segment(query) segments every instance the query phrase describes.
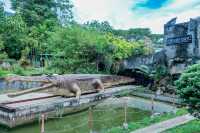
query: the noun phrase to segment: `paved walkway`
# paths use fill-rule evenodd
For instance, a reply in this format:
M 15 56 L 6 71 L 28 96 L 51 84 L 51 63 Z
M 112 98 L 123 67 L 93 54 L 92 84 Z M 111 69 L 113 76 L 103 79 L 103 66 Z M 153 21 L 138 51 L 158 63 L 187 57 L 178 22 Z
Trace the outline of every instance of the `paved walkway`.
M 188 114 L 186 115 L 180 116 L 172 119 L 161 122 L 160 123 L 154 124 L 145 128 L 139 129 L 135 131 L 131 132 L 132 133 L 160 133 L 168 129 L 184 124 L 190 121 L 195 119 L 194 117 Z

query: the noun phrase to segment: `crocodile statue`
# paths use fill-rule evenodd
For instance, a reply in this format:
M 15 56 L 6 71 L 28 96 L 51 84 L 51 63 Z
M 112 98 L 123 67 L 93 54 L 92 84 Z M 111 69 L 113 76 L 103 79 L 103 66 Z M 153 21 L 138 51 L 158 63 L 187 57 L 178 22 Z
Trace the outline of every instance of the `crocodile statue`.
M 78 100 L 80 96 L 80 95 L 86 93 L 90 93 L 102 91 L 107 88 L 118 85 L 123 84 L 134 82 L 134 79 L 126 77 L 120 76 L 105 75 L 97 76 L 93 76 L 86 75 L 88 76 L 78 75 L 57 75 L 53 76 L 46 76 L 41 78 L 41 77 L 35 78 L 37 77 L 8 77 L 5 79 L 9 82 L 17 81 L 28 82 L 35 82 L 35 81 L 39 82 L 43 82 L 43 85 L 39 87 L 28 89 L 21 91 L 16 92 L 7 94 L 10 97 L 14 97 L 30 93 L 39 91 L 48 90 L 52 88 L 56 88 L 56 93 L 54 91 L 54 94 L 58 94 L 57 92 L 59 91 L 60 92 L 59 95 L 66 96 L 66 97 L 75 95 Z

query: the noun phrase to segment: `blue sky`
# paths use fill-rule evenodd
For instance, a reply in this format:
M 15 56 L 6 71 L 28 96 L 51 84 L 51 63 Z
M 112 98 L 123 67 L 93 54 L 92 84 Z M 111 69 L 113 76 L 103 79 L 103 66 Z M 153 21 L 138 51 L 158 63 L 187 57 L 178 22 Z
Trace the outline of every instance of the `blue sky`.
M 109 21 L 113 27 L 118 28 L 127 29 L 129 28 L 148 27 L 155 33 L 163 33 L 163 25 L 172 18 L 178 17 L 178 22 L 188 21 L 191 18 L 195 18 L 199 15 L 200 17 L 200 0 L 72 0 L 75 6 L 74 11 L 76 20 L 81 23 L 83 23 L 89 20 Z
M 140 1 L 136 4 L 134 6 L 136 9 L 142 7 L 142 8 L 157 9 L 161 8 L 163 6 L 168 2 L 170 1 L 168 0 L 148 0 L 146 1 Z

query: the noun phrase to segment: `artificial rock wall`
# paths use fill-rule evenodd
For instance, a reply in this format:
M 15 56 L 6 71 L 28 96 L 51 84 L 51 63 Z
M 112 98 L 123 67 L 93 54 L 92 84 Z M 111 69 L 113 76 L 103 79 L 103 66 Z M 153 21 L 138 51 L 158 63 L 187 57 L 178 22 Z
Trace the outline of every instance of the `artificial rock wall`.
M 190 19 L 190 21 L 182 23 L 176 23 L 176 18 L 174 18 L 164 25 L 164 40 L 165 48 L 164 48 L 167 59 L 169 69 L 171 74 L 178 74 L 182 73 L 185 68 L 189 65 L 196 63 L 199 60 L 200 56 L 200 18 L 192 19 Z

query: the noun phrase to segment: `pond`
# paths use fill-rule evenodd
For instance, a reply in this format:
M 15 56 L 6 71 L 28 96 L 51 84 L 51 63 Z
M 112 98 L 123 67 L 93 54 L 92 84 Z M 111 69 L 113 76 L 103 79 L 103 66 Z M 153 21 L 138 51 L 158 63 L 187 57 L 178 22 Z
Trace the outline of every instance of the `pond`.
M 48 118 L 48 121 L 45 121 L 45 133 L 89 133 L 88 123 L 89 117 L 89 110 L 65 116 L 61 118 Z M 125 117 L 124 108 L 125 107 L 100 106 L 102 107 L 96 107 L 92 109 L 92 118 L 93 122 L 92 123 L 93 131 L 96 133 L 103 133 L 107 130 L 113 127 L 122 126 Z M 0 133 L 40 133 L 40 126 L 39 122 L 37 122 L 32 124 L 19 127 L 13 129 L 9 129 L 4 127 L 0 127 Z M 139 109 L 128 107 L 127 110 L 127 122 L 135 122 L 140 120 L 144 118 L 145 117 L 149 116 L 152 114 L 148 111 L 144 111 Z

